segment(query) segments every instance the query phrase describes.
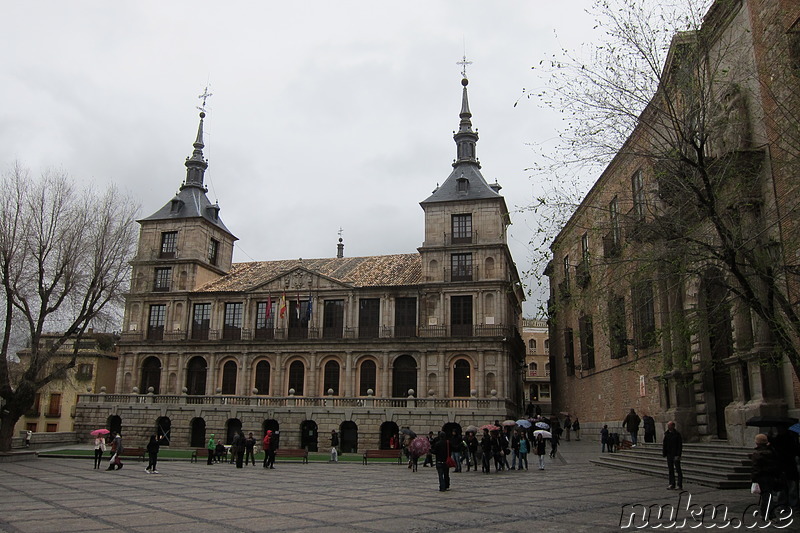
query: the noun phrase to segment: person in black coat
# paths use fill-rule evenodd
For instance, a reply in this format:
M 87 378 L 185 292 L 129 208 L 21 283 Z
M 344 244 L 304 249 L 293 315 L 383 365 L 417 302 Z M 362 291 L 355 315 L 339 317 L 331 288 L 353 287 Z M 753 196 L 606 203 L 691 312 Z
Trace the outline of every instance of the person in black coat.
M 450 455 L 449 445 L 449 441 L 443 431 L 440 431 L 437 438 L 434 441 L 433 452 L 436 462 L 436 466 L 439 482 L 439 491 L 445 491 L 449 490 L 450 484 L 449 468 L 447 465 L 447 460 Z
M 775 495 L 782 487 L 780 483 L 781 465 L 779 456 L 769 443 L 767 436 L 759 433 L 755 438 L 756 449 L 750 456 L 752 462 L 751 481 L 759 484 L 760 492 L 760 498 L 759 502 L 762 518 L 768 520 L 773 513 L 774 507 L 770 509 L 770 503 L 774 501 Z
M 492 456 L 492 447 L 491 438 L 488 429 L 484 429 L 484 433 L 480 444 L 482 452 L 482 472 L 487 474 L 490 473 L 490 460 Z
M 676 429 L 676 425 L 674 421 L 670 421 L 667 426 L 667 430 L 664 435 L 662 447 L 662 456 L 667 459 L 669 478 L 669 483 L 668 490 L 672 490 L 676 488 L 676 471 L 677 473 L 677 488 L 682 490 L 682 483 L 683 479 L 680 459 L 682 454 L 682 439 L 681 435 Z
M 160 446 L 159 440 L 155 434 L 152 434 L 146 448 L 147 449 L 149 462 L 147 467 L 145 471 L 151 474 L 159 474 L 156 468 L 157 462 L 157 457 L 159 452 Z

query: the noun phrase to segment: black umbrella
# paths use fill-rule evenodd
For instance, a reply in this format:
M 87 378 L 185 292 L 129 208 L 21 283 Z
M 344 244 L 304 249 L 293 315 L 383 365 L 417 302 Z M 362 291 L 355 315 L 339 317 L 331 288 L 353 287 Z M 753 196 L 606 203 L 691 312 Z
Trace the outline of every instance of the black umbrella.
M 755 416 L 747 420 L 746 426 L 757 427 L 765 427 L 790 426 L 798 422 L 798 419 L 789 417 L 771 416 Z
M 402 428 L 400 431 L 401 434 L 405 434 L 410 435 L 412 439 L 416 437 L 417 436 L 415 432 L 408 428 Z

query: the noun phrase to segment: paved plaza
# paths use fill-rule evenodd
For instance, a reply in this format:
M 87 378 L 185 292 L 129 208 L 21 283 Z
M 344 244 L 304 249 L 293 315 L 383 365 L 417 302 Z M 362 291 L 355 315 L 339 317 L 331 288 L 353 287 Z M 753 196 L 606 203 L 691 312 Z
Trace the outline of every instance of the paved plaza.
M 8 532 L 217 532 L 417 532 L 440 531 L 480 532 L 577 531 L 619 531 L 622 504 L 667 505 L 679 506 L 679 492 L 665 490 L 667 482 L 660 478 L 632 474 L 591 465 L 588 460 L 597 454 L 597 444 L 583 441 L 563 443 L 561 458 L 547 460 L 547 469 L 539 472 L 533 455 L 529 470 L 486 474 L 470 472 L 451 474 L 451 491 L 439 493 L 435 469 L 420 467 L 417 474 L 398 464 L 322 463 L 276 463 L 276 470 L 265 470 L 258 466 L 239 469 L 227 464 L 208 466 L 203 462 L 159 461 L 159 476 L 144 473 L 145 464 L 129 459 L 121 471 L 92 470 L 92 459 L 44 459 L 0 464 L 0 530 Z M 730 517 L 739 517 L 755 499 L 747 490 L 723 491 L 697 485 L 685 485 L 693 504 L 726 506 Z

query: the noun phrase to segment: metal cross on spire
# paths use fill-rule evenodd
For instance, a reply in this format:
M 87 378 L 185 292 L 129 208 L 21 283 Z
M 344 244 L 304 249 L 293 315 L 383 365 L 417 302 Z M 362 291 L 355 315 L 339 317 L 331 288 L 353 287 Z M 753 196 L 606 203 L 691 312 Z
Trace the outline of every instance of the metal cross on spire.
M 197 96 L 199 97 L 197 98 L 202 99 L 202 105 L 197 107 L 201 112 L 205 112 L 206 110 L 206 102 L 209 97 L 213 95 L 213 94 L 208 92 L 208 86 L 206 86 L 203 93 Z
M 467 66 L 472 64 L 472 61 L 468 61 L 465 54 L 464 55 L 461 61 L 457 62 L 457 64 L 462 66 L 462 68 L 461 73 L 463 78 L 467 78 L 466 71 Z

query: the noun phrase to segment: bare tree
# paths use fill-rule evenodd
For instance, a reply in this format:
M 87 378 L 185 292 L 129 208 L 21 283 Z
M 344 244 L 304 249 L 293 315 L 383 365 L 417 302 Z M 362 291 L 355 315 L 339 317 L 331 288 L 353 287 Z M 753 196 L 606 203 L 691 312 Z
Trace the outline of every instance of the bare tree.
M 623 252 L 592 258 L 595 266 L 626 263 L 624 268 L 606 269 L 610 276 L 601 282 L 611 288 L 621 274 L 644 270 L 664 283 L 680 283 L 708 272 L 711 267 L 721 273 L 714 281 L 723 287 L 729 305 L 743 305 L 766 327 L 775 346 L 774 361 L 786 355 L 800 376 L 800 318 L 796 305 L 799 268 L 791 258 L 800 245 L 796 229 L 789 223 L 797 218 L 800 203 L 795 196 L 775 196 L 775 176 L 795 174 L 798 169 L 800 109 L 795 76 L 784 29 L 771 44 L 768 63 L 754 53 L 754 39 L 769 38 L 765 32 L 732 31 L 732 21 L 750 3 L 728 0 L 658 3 L 642 0 L 598 0 L 594 9 L 606 37 L 585 60 L 568 51 L 541 64 L 552 78 L 549 88 L 540 95 L 547 104 L 570 112 L 560 146 L 539 168 L 563 177 L 563 169 L 593 169 L 609 164 L 603 172 L 625 160 L 636 160 L 646 169 L 651 181 L 643 185 L 641 198 L 629 197 L 619 215 L 627 229 Z M 556 185 L 550 196 L 538 199 L 533 208 L 549 212 L 549 220 L 567 220 L 578 206 Z M 589 191 L 580 208 L 602 212 L 591 218 L 597 234 L 612 235 L 612 212 Z
M 135 203 L 112 187 L 102 193 L 88 189 L 79 189 L 63 172 L 47 171 L 37 180 L 31 178 L 27 170 L 17 165 L 0 180 L 0 300 L 3 304 L 2 333 L 0 348 L 0 396 L 4 401 L 0 417 L 0 450 L 10 449 L 14 426 L 21 416 L 32 407 L 37 390 L 60 377 L 75 365 L 78 341 L 72 357 L 66 364 L 54 365 L 52 359 L 68 338 L 79 340 L 89 326 L 99 321 L 120 302 L 129 278 L 129 266 L 136 240 Z M 30 342 L 30 357 L 26 358 L 27 366 L 15 380 L 9 373 L 9 357 L 14 355 L 14 339 L 22 335 Z M 43 333 L 51 330 L 61 333 L 46 349 L 40 342 Z

